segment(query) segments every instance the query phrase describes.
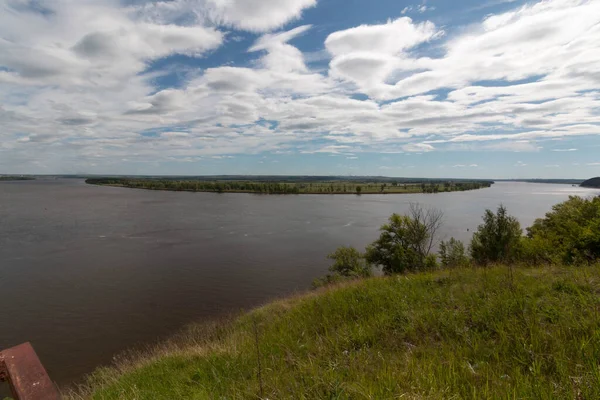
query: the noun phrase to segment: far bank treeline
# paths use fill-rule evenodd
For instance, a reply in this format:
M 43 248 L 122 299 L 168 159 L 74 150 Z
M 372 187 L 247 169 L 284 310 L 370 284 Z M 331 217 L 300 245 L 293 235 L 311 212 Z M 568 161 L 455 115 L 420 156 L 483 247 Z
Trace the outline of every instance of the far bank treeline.
M 24 176 L 14 176 L 0 175 L 0 181 L 24 181 L 35 180 L 35 178 L 34 177 Z
M 87 184 L 102 185 L 152 190 L 229 193 L 285 194 L 389 194 L 412 193 L 435 193 L 472 190 L 491 187 L 493 181 L 433 180 L 397 179 L 386 179 L 380 178 L 362 181 L 353 179 L 324 180 L 320 181 L 308 178 L 304 181 L 293 180 L 295 181 L 251 180 L 191 180 L 144 178 L 91 178 L 86 180 Z

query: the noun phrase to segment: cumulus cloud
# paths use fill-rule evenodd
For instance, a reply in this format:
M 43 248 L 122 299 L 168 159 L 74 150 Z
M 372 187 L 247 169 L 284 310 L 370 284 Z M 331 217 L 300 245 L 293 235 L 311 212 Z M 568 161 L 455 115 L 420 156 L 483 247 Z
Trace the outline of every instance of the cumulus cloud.
M 197 56 L 221 46 L 223 34 L 214 28 L 199 26 L 181 26 L 170 24 L 155 24 L 130 19 L 124 10 L 99 1 L 82 2 L 68 1 L 48 2 L 46 15 L 25 7 L 17 7 L 18 3 L 2 0 L 0 6 L 5 11 L 0 14 L 0 55 L 0 64 L 5 68 L 3 80 L 12 83 L 47 85 L 106 87 L 124 85 L 131 75 L 144 70 L 146 62 L 173 54 L 183 54 Z
M 485 80 L 506 80 L 513 81 L 540 76 L 546 76 L 545 83 L 557 82 L 568 76 L 573 77 L 586 75 L 590 63 L 595 64 L 598 60 L 592 60 L 591 54 L 580 51 L 585 48 L 594 48 L 600 33 L 597 23 L 600 6 L 599 2 L 576 0 L 556 0 L 541 2 L 523 7 L 518 10 L 488 17 L 478 26 L 472 27 L 472 31 L 447 42 L 445 46 L 446 55 L 440 59 L 422 60 L 427 70 L 410 76 L 397 82 L 391 92 L 395 95 L 409 95 L 445 87 L 459 88 L 470 83 Z
M 307 70 L 302 52 L 298 49 L 288 44 L 289 41 L 307 31 L 312 27 L 309 25 L 305 25 L 293 29 L 289 31 L 275 34 L 267 34 L 258 39 L 254 45 L 248 50 L 249 52 L 266 51 L 266 55 L 261 60 L 262 66 L 268 69 L 286 72 L 306 72 Z
M 427 152 L 435 150 L 435 148 L 431 145 L 423 143 L 411 143 L 403 146 L 402 147 L 403 150 L 409 152 Z
M 237 29 L 255 32 L 263 32 L 279 28 L 287 23 L 300 18 L 303 11 L 316 5 L 318 0 L 174 0 L 170 1 L 148 1 L 128 7 L 129 13 L 145 20 L 162 23 L 176 20 L 186 24 L 196 24 L 200 23 L 221 25 Z
M 242 29 L 261 32 L 282 26 L 286 23 L 301 16 L 303 10 L 315 6 L 317 2 L 316 0 L 206 0 L 207 6 L 207 12 L 210 17 L 218 22 L 228 24 L 236 27 Z
M 302 16 L 303 11 L 316 5 L 316 0 L 245 1 L 229 0 L 176 0 L 168 2 L 135 2 L 127 7 L 114 0 L 69 1 L 37 1 L 44 11 L 26 6 L 28 2 L 0 1 L 0 167 L 41 164 L 50 169 L 67 164 L 81 166 L 105 166 L 124 159 L 129 163 L 168 161 L 194 162 L 202 158 L 268 152 L 288 154 L 293 152 L 339 154 L 352 159 L 364 152 L 395 153 L 421 153 L 443 151 L 553 151 L 558 153 L 576 151 L 577 143 L 558 147 L 553 140 L 600 135 L 600 44 L 600 2 L 587 0 L 545 0 L 471 22 L 467 27 L 439 27 L 431 22 L 417 22 L 406 16 L 375 25 L 361 25 L 329 33 L 322 45 L 331 63 L 315 71 L 298 45 L 300 36 L 321 32 L 326 27 L 301 24 L 284 31 L 272 31 Z M 239 32 L 227 32 L 235 28 L 259 33 L 253 44 L 243 50 L 248 62 L 192 69 L 178 85 L 158 85 L 178 67 L 156 68 L 177 53 L 195 59 L 209 57 L 216 48 L 233 43 Z
M 406 55 L 407 51 L 417 45 L 440 36 L 443 32 L 437 30 L 433 23 L 427 22 L 416 24 L 408 17 L 403 17 L 381 25 L 362 25 L 358 27 L 332 33 L 325 41 L 326 48 L 333 57 L 330 66 L 330 76 L 354 82 L 360 89 L 369 93 L 377 91 L 394 71 L 403 66 L 417 69 L 419 63 L 412 60 Z

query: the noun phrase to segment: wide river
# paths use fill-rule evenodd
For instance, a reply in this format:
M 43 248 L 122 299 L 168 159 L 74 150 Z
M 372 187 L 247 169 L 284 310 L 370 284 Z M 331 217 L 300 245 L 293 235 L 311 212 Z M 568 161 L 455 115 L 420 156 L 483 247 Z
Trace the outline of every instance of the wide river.
M 502 202 L 526 227 L 570 195 L 589 196 L 600 192 L 564 185 L 516 183 L 497 183 L 492 188 L 466 192 L 406 195 L 264 195 L 162 192 L 85 185 L 81 180 L 41 180 L 25 182 L 1 182 L 0 188 L 0 349 L 31 340 L 52 378 L 63 385 L 76 380 L 97 366 L 109 363 L 114 355 L 126 349 L 152 343 L 173 333 L 188 323 L 212 318 L 258 305 L 274 298 L 309 289 L 313 279 L 327 273 L 327 253 L 342 245 L 364 246 L 376 238 L 378 229 L 390 214 L 405 212 L 412 201 L 443 210 L 446 216 L 442 236 L 452 236 L 468 241 L 486 208 L 495 208 Z

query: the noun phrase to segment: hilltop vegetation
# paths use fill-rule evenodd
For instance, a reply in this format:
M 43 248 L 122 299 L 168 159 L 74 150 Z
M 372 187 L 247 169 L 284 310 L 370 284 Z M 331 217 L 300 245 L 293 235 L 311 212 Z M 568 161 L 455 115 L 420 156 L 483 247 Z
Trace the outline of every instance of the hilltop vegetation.
M 98 369 L 82 386 L 69 394 L 72 399 L 289 399 L 471 398 L 475 399 L 528 398 L 600 399 L 600 243 L 600 198 L 588 199 L 572 197 L 535 222 L 524 237 L 517 220 L 501 205 L 495 213 L 488 209 L 468 249 L 454 238 L 439 244 L 439 259 L 431 253 L 442 215 L 413 204 L 408 215 L 391 215 L 389 222 L 381 227 L 381 236 L 362 253 L 351 247 L 341 247 L 330 255 L 332 273 L 318 283 L 322 288 L 303 296 L 275 302 L 235 319 L 209 325 L 196 325 L 169 341 L 143 354 L 119 357 L 113 367 Z M 386 276 L 373 278 L 373 267 L 381 267 Z
M 116 366 L 97 370 L 72 398 L 113 399 L 382 399 L 400 398 L 541 399 L 600 399 L 600 335 L 599 266 L 584 267 L 524 269 L 516 271 L 511 282 L 506 267 L 467 269 L 369 279 L 326 288 L 302 297 L 276 302 L 231 321 L 207 326 L 193 326 L 180 336 L 146 354 L 118 359 Z
M 282 181 L 222 180 L 207 181 L 199 180 L 157 179 L 147 178 L 91 178 L 86 180 L 87 184 L 103 185 L 154 190 L 229 193 L 287 194 L 387 194 L 410 193 L 434 193 L 471 190 L 490 187 L 493 182 L 483 181 L 437 181 L 431 180 L 420 182 L 401 183 L 400 181 L 381 182 L 349 180 L 323 181 L 294 181 L 290 182 Z
M 596 177 L 587 180 L 582 183 L 581 184 L 582 187 L 595 188 L 600 188 L 600 177 Z
M 380 237 L 367 247 L 364 254 L 353 248 L 342 247 L 329 256 L 335 262 L 329 270 L 333 273 L 315 282 L 317 286 L 361 276 L 369 276 L 371 269 L 380 268 L 386 274 L 426 271 L 467 265 L 484 266 L 501 263 L 532 266 L 557 264 L 572 265 L 590 264 L 600 261 L 600 197 L 586 199 L 572 195 L 569 200 L 554 206 L 552 210 L 528 228 L 526 237 L 517 219 L 509 214 L 506 208 L 500 205 L 495 213 L 490 210 L 485 211 L 482 223 L 474 233 L 467 252 L 463 243 L 453 238 L 439 243 L 439 257 L 432 253 L 443 217 L 439 210 L 426 210 L 412 203 L 408 215 L 392 214 L 387 224 L 382 225 Z

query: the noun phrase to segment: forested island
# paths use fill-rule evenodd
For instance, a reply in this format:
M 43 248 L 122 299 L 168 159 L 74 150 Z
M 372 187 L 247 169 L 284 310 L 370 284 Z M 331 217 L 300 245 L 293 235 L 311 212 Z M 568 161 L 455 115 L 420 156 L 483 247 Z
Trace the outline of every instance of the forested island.
M 26 176 L 14 176 L 4 175 L 0 175 L 0 181 L 18 181 L 35 180 L 35 178 Z
M 581 182 L 581 187 L 590 188 L 600 188 L 600 177 L 596 177 L 587 180 L 582 183 Z
M 380 177 L 359 179 L 355 178 L 336 179 L 309 177 L 290 177 L 286 179 L 275 180 L 271 177 L 256 177 L 252 179 L 238 179 L 234 180 L 220 179 L 138 178 L 112 178 L 88 178 L 85 183 L 91 184 L 152 190 L 182 191 L 197 192 L 276 194 L 392 194 L 415 193 L 436 193 L 472 190 L 491 187 L 493 181 L 439 180 L 417 180 L 410 178 L 384 178 Z

